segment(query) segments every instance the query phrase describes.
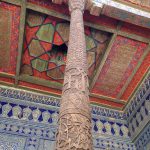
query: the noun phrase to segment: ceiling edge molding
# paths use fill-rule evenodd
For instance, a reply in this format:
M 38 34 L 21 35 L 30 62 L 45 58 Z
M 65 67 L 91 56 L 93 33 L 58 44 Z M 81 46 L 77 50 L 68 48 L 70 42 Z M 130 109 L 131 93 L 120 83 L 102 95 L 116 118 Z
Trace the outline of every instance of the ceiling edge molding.
M 59 107 L 60 106 L 60 102 L 61 98 L 59 97 L 54 96 L 50 95 L 47 95 L 39 93 L 33 91 L 29 91 L 21 89 L 16 89 L 18 88 L 11 87 L 0 85 L 0 97 L 4 97 L 6 99 L 10 99 L 10 102 L 13 99 L 23 100 L 21 101 L 25 103 L 30 102 L 35 102 L 38 104 L 55 106 Z M 102 115 L 108 117 L 124 120 L 124 115 L 122 111 L 113 109 L 114 108 L 107 108 L 103 106 L 101 106 L 91 103 L 92 108 L 92 112 L 96 115 Z
M 143 10 L 142 9 L 133 7 L 132 5 L 130 6 L 123 3 L 118 2 L 114 0 L 93 0 L 93 1 L 98 7 L 100 3 L 101 4 L 108 6 L 109 6 L 120 9 L 124 11 L 126 11 L 130 13 L 132 13 L 136 15 L 142 16 L 148 18 L 150 18 L 150 9 L 149 11 Z
M 150 71 L 149 71 L 145 78 L 143 80 L 139 87 L 130 101 L 128 102 L 123 111 L 126 113 L 129 113 L 131 111 L 130 115 L 134 110 L 134 109 L 138 104 L 142 103 L 145 99 L 142 98 L 147 96 L 144 95 L 149 93 L 146 92 L 150 90 Z

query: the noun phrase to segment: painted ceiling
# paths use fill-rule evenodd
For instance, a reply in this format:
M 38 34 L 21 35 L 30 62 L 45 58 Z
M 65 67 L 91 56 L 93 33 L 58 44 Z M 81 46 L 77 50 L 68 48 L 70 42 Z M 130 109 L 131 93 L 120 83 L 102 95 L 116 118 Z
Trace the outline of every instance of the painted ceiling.
M 127 2 L 128 2 L 138 5 L 142 6 L 140 5 L 147 7 L 149 7 L 150 5 L 150 4 L 149 0 L 121 0 Z
M 14 5 L 9 3 L 3 2 L 0 3 L 0 14 L 2 14 L 0 20 L 0 83 L 19 88 L 23 88 L 34 91 L 49 93 L 60 96 L 63 83 L 68 46 L 69 34 L 69 22 L 66 18 L 68 15 L 68 10 L 64 8 L 59 9 L 59 7 L 44 0 L 42 1 L 28 0 L 30 9 L 24 10 L 18 5 Z M 113 19 L 105 16 L 95 17 L 86 13 L 84 17 L 85 22 L 85 32 L 87 56 L 89 70 L 90 94 L 90 98 L 91 102 L 113 108 L 122 110 L 134 94 L 148 73 L 150 65 L 150 45 L 149 47 L 150 29 L 145 28 Z M 46 14 L 45 12 L 45 8 L 49 10 Z

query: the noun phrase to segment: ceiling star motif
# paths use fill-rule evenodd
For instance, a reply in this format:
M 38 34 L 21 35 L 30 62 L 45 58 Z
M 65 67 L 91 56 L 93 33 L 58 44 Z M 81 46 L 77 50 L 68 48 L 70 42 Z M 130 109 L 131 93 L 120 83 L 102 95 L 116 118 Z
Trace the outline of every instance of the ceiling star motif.
M 44 15 L 40 15 L 33 12 L 29 12 L 27 17 L 26 32 L 26 36 L 25 41 L 27 46 L 24 47 L 23 61 L 22 70 L 22 74 L 30 75 L 30 76 L 43 78 L 44 79 L 53 81 L 61 83 L 63 82 L 64 73 L 68 46 L 69 34 L 69 23 L 62 20 L 51 17 Z M 87 56 L 89 67 L 89 78 L 92 79 L 92 76 L 94 72 L 99 64 L 104 53 L 110 38 L 110 34 L 101 31 L 97 31 L 91 28 L 86 27 L 85 30 L 86 42 L 87 52 Z

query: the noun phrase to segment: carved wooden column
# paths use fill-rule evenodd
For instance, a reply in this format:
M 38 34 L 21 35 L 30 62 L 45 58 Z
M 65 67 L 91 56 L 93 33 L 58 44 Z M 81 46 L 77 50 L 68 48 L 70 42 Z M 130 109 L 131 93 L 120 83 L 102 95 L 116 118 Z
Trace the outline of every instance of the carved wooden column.
M 61 104 L 59 118 L 58 122 L 59 124 L 57 136 L 56 149 L 59 150 L 92 150 L 92 145 L 91 122 L 91 114 L 89 102 L 88 79 L 87 73 L 88 67 L 87 68 L 86 48 L 84 30 L 83 18 L 83 14 L 86 2 L 86 0 L 69 0 L 69 8 L 71 15 L 70 33 L 68 50 L 67 59 L 66 69 L 65 74 L 63 90 Z

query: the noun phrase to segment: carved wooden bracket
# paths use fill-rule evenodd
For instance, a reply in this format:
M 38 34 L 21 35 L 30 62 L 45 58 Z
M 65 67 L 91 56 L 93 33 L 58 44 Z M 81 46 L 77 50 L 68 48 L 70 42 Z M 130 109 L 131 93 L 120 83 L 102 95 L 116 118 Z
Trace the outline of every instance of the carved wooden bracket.
M 91 15 L 98 16 L 100 15 L 104 5 L 101 3 L 98 4 L 100 5 L 96 5 L 95 3 L 92 3 L 91 7 L 87 10 L 89 10 Z

